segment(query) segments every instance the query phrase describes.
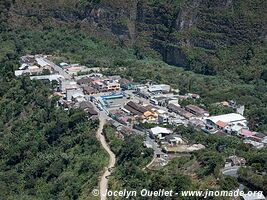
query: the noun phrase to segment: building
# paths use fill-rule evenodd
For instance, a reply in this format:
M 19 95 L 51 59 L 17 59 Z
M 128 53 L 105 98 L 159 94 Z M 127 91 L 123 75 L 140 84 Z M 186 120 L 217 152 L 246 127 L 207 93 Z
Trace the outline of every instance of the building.
M 166 93 L 170 92 L 171 88 L 170 85 L 163 84 L 160 84 L 156 85 L 151 85 L 148 87 L 148 91 L 151 93 L 156 94 L 162 93 Z
M 86 85 L 87 86 L 91 84 L 93 80 L 94 79 L 92 79 L 89 77 L 82 77 L 81 79 L 77 80 L 77 84 L 82 85 Z
M 188 98 L 199 99 L 200 97 L 201 96 L 195 93 L 187 93 L 186 96 L 190 97 Z
M 92 107 L 88 107 L 90 108 L 86 108 L 85 111 L 91 116 L 97 116 L 98 114 L 98 112 Z
M 185 110 L 197 116 L 202 117 L 207 116 L 205 117 L 209 116 L 209 115 L 208 111 L 205 110 L 195 105 L 189 104 L 191 105 L 187 105 L 185 108 Z
M 165 114 L 159 114 L 158 117 L 158 123 L 161 124 L 165 124 L 169 123 L 169 115 L 164 113 Z
M 145 114 L 143 113 L 149 112 L 147 111 L 149 110 L 144 107 L 132 101 L 130 101 L 123 107 L 134 115 L 138 115 L 141 116 Z
M 88 101 L 84 101 L 79 103 L 79 107 L 84 110 L 88 108 L 93 108 L 94 107 L 91 102 Z
M 84 99 L 85 101 L 84 97 L 84 94 L 82 89 L 70 89 L 66 90 L 66 99 L 67 101 L 71 101 L 76 100 L 74 99 L 80 100 L 80 98 Z
M 194 126 L 192 127 L 200 128 L 200 129 L 205 127 L 205 124 L 202 120 L 195 118 L 189 120 L 189 125 Z
M 55 81 L 60 82 L 64 80 L 64 77 L 62 75 L 56 74 L 50 74 L 52 75 L 48 75 L 32 76 L 29 78 L 32 80 L 49 80 L 50 82 Z
M 119 75 L 116 75 L 112 76 L 108 76 L 108 80 L 113 81 L 119 83 L 120 83 L 121 77 Z
M 136 115 L 138 116 L 139 120 L 141 120 L 143 122 L 156 122 L 157 118 L 157 117 L 154 112 L 151 111 L 146 108 L 145 107 L 138 104 L 132 101 L 130 101 L 124 106 L 124 110 L 125 109 L 131 113 L 131 114 Z
M 150 100 L 150 103 L 156 105 L 163 106 L 167 105 L 166 104 L 167 97 L 161 96 L 159 97 L 155 97 Z
M 141 96 L 148 99 L 151 97 L 151 93 L 148 92 L 148 87 L 145 85 L 141 85 L 136 87 L 136 92 Z
M 93 83 L 93 87 L 99 91 L 99 92 L 103 92 L 118 91 L 120 90 L 120 84 L 116 81 L 110 80 L 106 79 L 108 80 L 98 80 L 91 82 Z
M 15 76 L 20 76 L 26 74 L 31 75 L 35 75 L 40 74 L 44 71 L 42 70 L 49 70 L 50 73 L 52 68 L 51 65 L 47 62 L 46 62 L 42 56 L 43 55 L 27 55 L 22 57 L 21 58 L 21 63 L 22 63 L 18 70 L 15 70 Z M 45 80 L 43 79 L 42 79 L 40 80 Z
M 135 90 L 136 88 L 136 84 L 132 83 L 130 80 L 123 78 L 119 81 L 119 82 L 122 89 L 125 90 Z
M 241 129 L 241 131 L 237 132 L 237 136 L 244 137 L 251 137 L 255 135 L 256 133 L 257 132 L 253 132 L 249 130 L 245 129 Z
M 68 90 L 78 89 L 79 87 L 76 81 L 72 80 L 60 80 L 60 90 L 62 93 L 66 93 L 67 89 Z
M 172 131 L 166 128 L 160 127 L 158 126 L 150 129 L 150 136 L 153 138 L 157 138 L 161 140 L 163 140 L 164 139 L 166 135 L 172 134 Z
M 206 118 L 206 125 L 208 129 L 216 129 L 221 130 L 227 133 L 233 134 L 237 134 L 243 129 L 248 129 L 247 125 L 247 121 L 246 118 L 239 114 L 235 113 L 230 113 L 228 114 L 214 116 Z
M 189 119 L 193 117 L 194 115 L 191 113 L 187 111 L 180 107 L 181 106 L 177 103 L 171 103 L 168 105 L 168 109 L 187 119 Z
M 250 139 L 246 139 L 245 141 L 244 139 L 244 143 L 250 145 L 250 146 L 255 148 L 256 149 L 260 149 L 264 148 L 264 144 L 260 142 L 256 142 L 256 141 Z
M 186 142 L 182 139 L 181 135 L 175 134 L 169 134 L 171 135 L 166 135 L 165 137 L 165 141 L 169 143 L 171 145 L 186 144 Z
M 97 93 L 97 89 L 96 91 L 93 87 L 89 86 L 84 86 L 83 89 L 84 94 L 90 95 L 95 94 Z
M 227 157 L 225 161 L 225 165 L 226 167 L 233 166 L 243 166 L 247 163 L 246 162 L 245 158 L 236 156 L 234 155 L 235 156 L 229 156 L 228 159 Z

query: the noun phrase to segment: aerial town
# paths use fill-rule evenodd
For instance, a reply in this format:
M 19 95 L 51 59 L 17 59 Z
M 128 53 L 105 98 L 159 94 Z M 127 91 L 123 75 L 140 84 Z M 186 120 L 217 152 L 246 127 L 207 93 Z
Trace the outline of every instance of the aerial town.
M 117 136 L 122 138 L 130 134 L 138 134 L 144 137 L 143 145 L 148 148 L 152 148 L 154 152 L 154 158 L 150 164 L 153 167 L 163 167 L 174 157 L 178 154 L 189 154 L 194 151 L 200 150 L 206 147 L 202 144 L 194 144 L 190 143 L 180 135 L 175 133 L 175 129 L 181 125 L 201 131 L 205 134 L 219 134 L 226 137 L 231 135 L 238 137 L 252 148 L 261 149 L 267 147 L 267 135 L 249 129 L 247 119 L 243 116 L 244 110 L 244 106 L 236 105 L 235 101 L 228 101 L 218 102 L 219 105 L 232 108 L 236 112 L 214 116 L 210 116 L 209 112 L 197 105 L 191 104 L 184 106 L 179 104 L 182 100 L 189 99 L 194 101 L 201 98 L 201 95 L 189 93 L 180 96 L 178 89 L 166 84 L 160 84 L 149 81 L 144 84 L 137 83 L 133 81 L 116 75 L 111 76 L 107 76 L 98 68 L 89 68 L 77 64 L 59 63 L 58 65 L 52 61 L 53 56 L 43 55 L 26 55 L 21 58 L 21 65 L 19 69 L 15 71 L 15 76 L 29 75 L 31 80 L 41 80 L 51 82 L 55 85 L 54 90 L 54 95 L 59 97 L 58 105 L 67 111 L 72 108 L 79 108 L 85 111 L 92 120 L 103 118 L 117 131 Z M 244 165 L 246 162 L 243 158 L 232 155 L 225 162 L 226 170 L 228 165 L 235 167 Z
M 247 125 L 247 121 L 243 114 L 244 110 L 244 106 L 237 106 L 234 101 L 227 101 L 217 103 L 225 106 L 235 108 L 236 112 L 217 116 L 210 116 L 208 111 L 196 105 L 191 104 L 183 107 L 179 104 L 179 100 L 190 99 L 197 99 L 202 98 L 197 94 L 191 94 L 179 95 L 179 89 L 175 89 L 165 84 L 156 84 L 150 81 L 145 84 L 140 84 L 118 76 L 106 76 L 100 73 L 98 69 L 93 69 L 77 64 L 73 64 L 61 63 L 57 65 L 51 61 L 50 56 L 44 55 L 26 55 L 21 58 L 21 67 L 14 72 L 17 77 L 26 74 L 30 75 L 30 79 L 55 81 L 58 84 L 53 94 L 60 97 L 58 104 L 66 110 L 73 108 L 80 108 L 86 111 L 92 119 L 98 118 L 99 111 L 104 113 L 108 122 L 115 127 L 120 137 L 134 133 L 147 136 L 143 144 L 147 147 L 154 149 L 155 157 L 163 159 L 162 165 L 166 164 L 167 159 L 169 154 L 180 152 L 190 152 L 205 148 L 203 144 L 197 144 L 189 145 L 180 135 L 173 133 L 173 129 L 179 125 L 190 126 L 209 134 L 214 134 L 233 135 L 242 138 L 243 142 L 250 145 L 253 148 L 260 149 L 267 146 L 267 138 L 264 134 L 250 130 Z M 155 126 L 149 129 L 145 129 L 139 125 L 145 123 L 151 124 Z

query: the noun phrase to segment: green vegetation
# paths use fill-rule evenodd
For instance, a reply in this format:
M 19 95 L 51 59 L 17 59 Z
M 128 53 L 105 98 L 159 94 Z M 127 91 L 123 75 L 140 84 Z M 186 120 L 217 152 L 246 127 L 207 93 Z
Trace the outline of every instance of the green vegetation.
M 212 174 L 216 176 L 220 175 L 218 170 L 223 166 L 223 159 L 229 156 L 234 155 L 240 156 L 245 158 L 247 162 L 247 167 L 239 169 L 240 179 L 246 185 L 251 188 L 255 188 L 257 190 L 261 190 L 267 192 L 266 187 L 267 177 L 265 173 L 267 169 L 267 160 L 266 158 L 267 154 L 266 150 L 253 150 L 244 144 L 237 138 L 233 136 L 231 137 L 223 137 L 215 135 L 208 135 L 201 133 L 199 133 L 192 129 L 183 127 L 178 127 L 176 131 L 184 137 L 186 137 L 190 142 L 195 143 L 200 143 L 205 145 L 207 149 L 194 153 L 194 154 L 203 167 L 197 172 L 200 177 L 206 176 Z M 225 188 L 236 185 L 236 180 L 232 180 L 231 178 L 224 178 L 220 184 L 221 188 Z M 227 183 L 226 185 L 225 180 Z
M 149 150 L 144 148 L 142 144 L 142 139 L 135 135 L 128 136 L 123 140 L 116 137 L 115 129 L 109 126 L 106 126 L 104 131 L 108 140 L 110 141 L 110 144 L 119 144 L 116 147 L 117 164 L 110 178 L 110 186 L 112 190 L 117 190 L 125 188 L 129 190 L 135 190 L 139 191 L 144 188 L 151 190 L 157 190 L 161 188 L 168 190 L 172 189 L 177 192 L 184 190 L 214 190 L 218 189 L 225 190 L 232 190 L 238 187 L 238 183 L 236 179 L 231 177 L 225 177 L 221 175 L 219 170 L 224 166 L 224 159 L 235 151 L 237 155 L 248 155 L 251 153 L 256 153 L 256 151 L 251 151 L 248 154 L 249 149 L 245 147 L 240 148 L 241 141 L 236 138 L 227 138 L 214 135 L 212 136 L 197 132 L 191 128 L 179 127 L 174 131 L 182 135 L 191 143 L 200 142 L 206 144 L 206 149 L 194 153 L 190 156 L 184 156 L 175 158 L 164 167 L 159 170 L 145 170 L 144 166 L 148 163 L 151 158 L 152 152 L 149 153 Z M 239 151 L 234 150 L 239 146 Z M 136 199 L 143 199 L 140 197 L 136 197 Z M 162 198 L 153 198 L 157 200 Z M 217 148 L 221 146 L 224 148 Z M 246 159 L 250 159 L 248 156 Z
M 95 137 L 95 133 L 98 123 L 88 121 L 85 112 L 78 110 L 72 110 L 68 113 L 56 107 L 56 98 L 50 97 L 51 92 L 47 84 L 37 81 L 31 81 L 27 78 L 17 79 L 13 79 L 7 82 L 1 80 L 1 84 L 7 87 L 1 90 L 0 103 L 0 132 L 1 140 L 0 144 L 1 148 L 0 153 L 1 160 L 0 165 L 1 199 L 41 199 L 45 198 L 52 199 L 78 199 L 82 190 L 92 190 L 98 183 L 98 178 L 101 171 L 107 163 L 107 157 L 105 152 L 101 148 Z
M 266 151 L 263 150 L 259 152 L 253 152 L 245 156 L 248 158 L 248 167 L 244 168 L 241 168 L 239 171 L 240 180 L 244 181 L 247 184 L 251 187 L 260 190 L 267 191 L 267 177 L 266 173 L 267 169 L 267 155 Z
M 28 77 L 14 78 L 14 70 L 18 68 L 19 64 L 18 60 L 19 56 L 29 53 L 56 53 L 59 51 L 53 42 L 60 46 L 57 35 L 62 35 L 62 31 L 47 33 L 38 32 L 30 34 L 30 32 L 22 32 L 17 35 L 13 32 L 0 32 L 0 39 L 1 43 L 0 52 L 0 82 L 1 86 L 0 91 L 0 135 L 1 139 L 0 146 L 0 176 L 1 190 L 0 199 L 67 199 L 90 198 L 91 190 L 97 186 L 99 177 L 103 168 L 107 165 L 108 158 L 105 152 L 101 147 L 95 136 L 95 134 L 98 123 L 89 121 L 85 112 L 81 110 L 71 110 L 67 112 L 62 109 L 57 107 L 57 98 L 52 96 L 52 88 L 54 83 L 50 84 L 45 82 L 37 81 L 31 81 Z M 64 53 L 64 49 L 67 45 L 69 51 L 72 47 L 66 42 L 70 39 L 72 42 L 77 41 L 75 37 L 70 38 L 66 37 L 65 46 L 59 49 Z

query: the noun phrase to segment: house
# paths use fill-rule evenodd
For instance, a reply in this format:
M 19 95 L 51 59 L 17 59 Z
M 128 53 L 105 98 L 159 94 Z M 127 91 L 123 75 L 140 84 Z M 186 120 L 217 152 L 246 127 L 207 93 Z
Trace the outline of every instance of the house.
M 143 122 L 147 121 L 148 122 L 155 122 L 157 120 L 157 116 L 153 113 L 155 112 L 150 111 L 146 108 L 145 107 L 138 104 L 132 101 L 130 101 L 124 106 L 124 110 L 125 109 L 134 115 L 140 116 L 139 117 Z
M 158 117 L 158 123 L 161 124 L 165 124 L 169 122 L 169 115 L 164 113 L 165 114 L 159 114 Z
M 165 138 L 165 142 L 166 140 L 169 144 L 173 145 L 182 144 L 186 144 L 186 142 L 182 139 L 181 135 L 175 134 L 169 134 L 171 135 L 166 135 Z
M 255 135 L 256 133 L 246 129 L 241 129 L 241 131 L 237 133 L 237 136 L 244 137 L 251 137 Z
M 84 86 L 83 88 L 83 92 L 88 95 L 96 94 L 97 92 L 93 87 L 89 86 Z
M 161 96 L 157 97 L 155 97 L 151 99 L 150 98 L 150 103 L 154 105 L 157 105 L 162 106 L 166 105 L 166 103 L 167 97 Z
M 142 122 L 150 122 L 148 123 L 154 122 L 154 124 L 157 120 L 157 117 L 154 113 L 150 111 L 147 111 L 141 116 Z
M 60 91 L 63 91 L 61 92 L 66 93 L 66 90 L 78 89 L 79 87 L 76 81 L 72 80 L 60 80 Z
M 194 115 L 191 113 L 187 111 L 180 107 L 181 106 L 177 103 L 171 103 L 168 105 L 168 109 L 187 119 L 189 119 L 193 117 Z
M 94 107 L 91 102 L 87 101 L 84 101 L 79 103 L 79 107 L 82 109 L 93 108 Z
M 80 97 L 84 98 L 84 94 L 82 89 L 70 89 L 66 90 L 66 97 L 67 101 L 75 100 L 76 99 Z
M 113 75 L 115 76 L 108 76 L 108 80 L 113 81 L 119 83 L 121 79 L 122 78 L 118 75 Z
M 246 162 L 245 158 L 236 156 L 235 154 L 234 156 L 230 156 L 227 158 L 226 158 L 225 162 L 225 166 L 229 167 L 232 166 L 243 166 L 247 163 Z
M 144 114 L 144 113 L 148 111 L 149 110 L 144 107 L 132 101 L 130 101 L 123 107 L 134 115 L 138 115 L 140 116 Z
M 82 77 L 81 79 L 77 80 L 77 83 L 80 85 L 90 85 L 93 80 L 89 77 Z
M 161 127 L 157 126 L 158 127 L 151 128 L 150 131 L 150 136 L 153 138 L 157 138 L 161 140 L 165 138 L 165 136 L 171 134 L 172 132 L 172 131 L 166 128 Z
M 148 91 L 148 87 L 145 85 L 140 85 L 142 86 L 137 86 L 136 88 L 136 92 L 141 96 L 147 99 L 148 99 L 152 96 L 151 95 Z
M 91 116 L 97 116 L 98 114 L 98 112 L 92 107 L 88 107 L 90 108 L 86 108 L 85 111 Z
M 190 119 L 189 121 L 189 125 L 190 125 L 197 128 L 204 128 L 205 126 L 205 124 L 202 120 L 198 119 Z
M 129 135 L 133 133 L 134 131 L 130 128 L 126 126 L 121 126 L 117 128 L 118 132 L 119 132 L 125 136 L 125 135 Z
M 149 148 L 153 148 L 153 144 L 149 141 L 145 140 L 147 141 L 144 141 L 143 145 L 144 143 L 144 147 Z
M 118 91 L 120 90 L 120 85 L 117 81 L 106 79 L 104 80 L 96 80 L 92 82 L 94 88 L 98 90 L 100 92 Z
M 161 105 L 163 106 L 167 106 L 171 103 L 178 103 L 178 97 L 172 96 L 173 97 L 168 97 L 165 102 L 165 105 Z
M 191 105 L 187 105 L 185 108 L 185 110 L 195 115 L 200 117 L 209 116 L 209 115 L 208 111 L 205 110 L 195 105 L 189 104 Z
M 162 84 L 158 84 L 160 85 L 152 85 L 148 87 L 148 92 L 155 94 L 166 93 L 170 92 L 171 88 L 170 85 Z
M 112 119 L 108 120 L 109 123 L 110 124 L 114 127 L 117 128 L 121 126 L 122 125 L 118 122 Z
M 179 104 L 177 103 L 169 103 L 169 105 L 167 107 L 168 109 L 174 112 L 177 112 L 177 109 L 181 108 Z
M 123 78 L 119 81 L 119 82 L 122 89 L 127 90 L 132 90 L 136 89 L 136 84 L 132 83 L 130 80 Z
M 63 80 L 65 78 L 61 75 L 56 74 L 52 74 L 50 75 L 46 75 L 34 76 L 30 76 L 30 79 L 33 80 L 49 80 L 50 82 L 55 81 L 59 82 Z
M 257 149 L 261 149 L 264 148 L 264 144 L 259 142 L 254 141 L 250 139 L 246 139 L 245 141 L 244 139 L 244 143 L 249 145 Z
M 188 98 L 199 99 L 200 97 L 200 95 L 195 93 L 187 93 L 186 96 L 190 97 Z
M 265 134 L 258 132 L 254 132 L 254 135 L 250 136 L 256 141 L 259 142 L 263 142 L 266 137 L 267 139 L 267 136 Z

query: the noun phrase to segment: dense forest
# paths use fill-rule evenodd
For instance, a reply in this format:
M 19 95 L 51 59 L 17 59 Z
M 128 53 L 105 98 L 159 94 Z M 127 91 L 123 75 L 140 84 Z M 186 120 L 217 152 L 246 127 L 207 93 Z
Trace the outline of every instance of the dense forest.
M 45 33 L 42 34 L 38 33 L 31 35 L 27 33 L 4 31 L 0 33 L 0 75 L 0 135 L 1 139 L 0 146 L 0 177 L 1 189 L 0 199 L 69 199 L 88 198 L 93 188 L 97 187 L 100 174 L 108 162 L 108 157 L 105 151 L 101 147 L 95 136 L 96 129 L 98 126 L 98 121 L 89 121 L 86 113 L 81 110 L 71 110 L 68 112 L 57 106 L 57 97 L 52 96 L 53 90 L 53 85 L 47 82 L 35 81 L 31 81 L 28 77 L 14 78 L 14 70 L 19 67 L 19 57 L 27 53 L 55 53 L 58 51 L 57 46 L 45 46 L 46 39 L 43 39 L 43 46 L 41 41 L 43 36 L 50 37 Z M 53 36 L 47 39 L 52 42 Z
M 30 81 L 28 77 L 16 80 L 6 81 L 1 80 L 1 84 L 7 86 L 1 90 L 0 109 L 0 116 L 1 120 L 0 129 L 1 140 L 0 145 L 0 154 L 1 160 L 0 165 L 1 199 L 77 199 L 81 194 L 82 190 L 91 191 L 98 183 L 98 176 L 107 163 L 107 155 L 101 148 L 95 137 L 95 133 L 98 123 L 89 121 L 85 113 L 79 110 L 72 110 L 68 112 L 56 107 L 56 99 L 51 96 L 50 88 L 44 83 L 37 81 Z

